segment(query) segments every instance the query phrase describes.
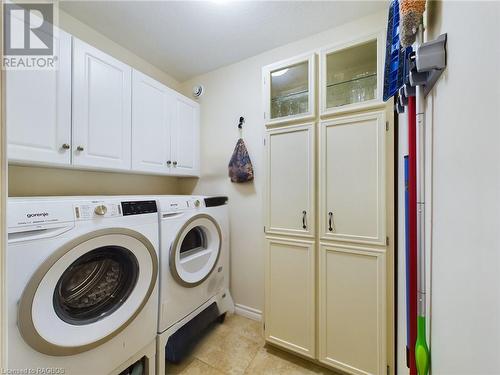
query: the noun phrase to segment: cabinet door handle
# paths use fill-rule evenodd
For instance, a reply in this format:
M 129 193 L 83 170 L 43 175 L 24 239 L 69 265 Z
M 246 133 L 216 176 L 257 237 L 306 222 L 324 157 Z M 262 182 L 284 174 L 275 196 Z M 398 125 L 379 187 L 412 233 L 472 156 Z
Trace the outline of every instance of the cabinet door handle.
M 63 143 L 65 144 L 62 144 L 61 148 L 65 150 L 66 150 L 70 149 L 70 145 L 67 143 Z
M 302 213 L 303 217 L 302 215 L 302 225 L 303 229 L 307 229 L 306 220 L 307 211 L 306 213 L 305 209 Z
M 178 162 L 177 164 L 177 161 L 174 161 L 173 164 L 175 166 L 177 166 Z
M 167 166 L 169 166 L 173 163 L 169 160 L 166 162 Z
M 77 149 L 77 151 L 81 151 L 80 152 L 84 150 L 84 147 L 82 146 L 78 146 Z
M 333 221 L 333 212 L 329 212 L 328 215 L 329 217 L 328 222 L 329 226 L 328 229 L 330 232 L 333 231 L 332 223 Z

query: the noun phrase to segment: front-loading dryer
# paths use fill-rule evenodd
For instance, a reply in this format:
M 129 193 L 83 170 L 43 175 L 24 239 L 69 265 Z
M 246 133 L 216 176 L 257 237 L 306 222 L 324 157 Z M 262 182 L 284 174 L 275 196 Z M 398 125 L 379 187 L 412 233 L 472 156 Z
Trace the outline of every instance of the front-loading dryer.
M 158 334 L 159 332 L 159 349 L 157 357 L 160 362 L 159 373 L 163 373 L 163 362 L 165 346 L 168 338 L 208 306 L 215 303 L 219 316 L 234 310 L 233 302 L 229 290 L 229 223 L 227 197 L 179 196 L 158 197 L 160 224 L 160 289 Z
M 158 302 L 158 223 L 156 200 L 122 200 L 113 197 L 77 199 L 63 197 L 49 198 L 8 199 L 7 294 L 7 365 L 9 373 L 40 373 L 41 369 L 47 369 L 46 373 L 83 374 L 110 374 L 123 363 L 151 344 L 156 339 Z

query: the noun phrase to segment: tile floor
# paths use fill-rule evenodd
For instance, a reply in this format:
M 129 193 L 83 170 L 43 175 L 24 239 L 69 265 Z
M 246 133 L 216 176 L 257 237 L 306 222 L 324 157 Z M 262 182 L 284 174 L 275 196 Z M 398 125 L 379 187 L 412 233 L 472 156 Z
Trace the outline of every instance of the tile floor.
M 265 344 L 262 336 L 261 323 L 236 315 L 228 315 L 223 324 L 216 323 L 207 332 L 193 350 L 190 356 L 181 363 L 176 365 L 166 362 L 166 374 L 193 375 L 297 375 L 332 375 L 336 373 L 290 354 Z

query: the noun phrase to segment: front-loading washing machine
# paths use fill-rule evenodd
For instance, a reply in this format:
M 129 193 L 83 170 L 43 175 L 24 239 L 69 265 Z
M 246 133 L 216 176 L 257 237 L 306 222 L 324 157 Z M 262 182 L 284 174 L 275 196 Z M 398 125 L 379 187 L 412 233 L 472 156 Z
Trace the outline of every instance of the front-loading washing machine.
M 9 373 L 61 373 L 74 375 L 87 374 L 106 375 L 114 372 L 120 365 L 150 346 L 156 338 L 158 302 L 158 226 L 157 205 L 155 200 L 121 200 L 113 197 L 99 198 L 52 198 L 9 199 L 7 208 L 8 234 L 7 261 L 7 365 Z
M 227 197 L 181 196 L 164 196 L 158 197 L 160 224 L 160 287 L 158 337 L 158 347 L 157 356 L 158 362 L 157 373 L 164 374 L 165 347 L 170 337 L 211 305 L 219 316 L 235 310 L 229 290 L 229 223 Z

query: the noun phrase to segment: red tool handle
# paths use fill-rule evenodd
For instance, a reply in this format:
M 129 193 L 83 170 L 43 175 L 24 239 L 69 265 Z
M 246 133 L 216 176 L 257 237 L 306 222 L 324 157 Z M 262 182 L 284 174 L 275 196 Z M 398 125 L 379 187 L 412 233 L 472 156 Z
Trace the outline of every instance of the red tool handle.
M 409 332 L 410 336 L 409 341 L 410 342 L 409 355 L 410 375 L 417 375 L 415 359 L 415 344 L 417 337 L 417 160 L 416 137 L 416 104 L 415 97 L 409 97 L 408 106 L 408 165 L 409 187 L 408 185 L 409 201 L 409 268 L 408 266 L 409 274 L 406 276 L 409 277 L 409 323 Z

